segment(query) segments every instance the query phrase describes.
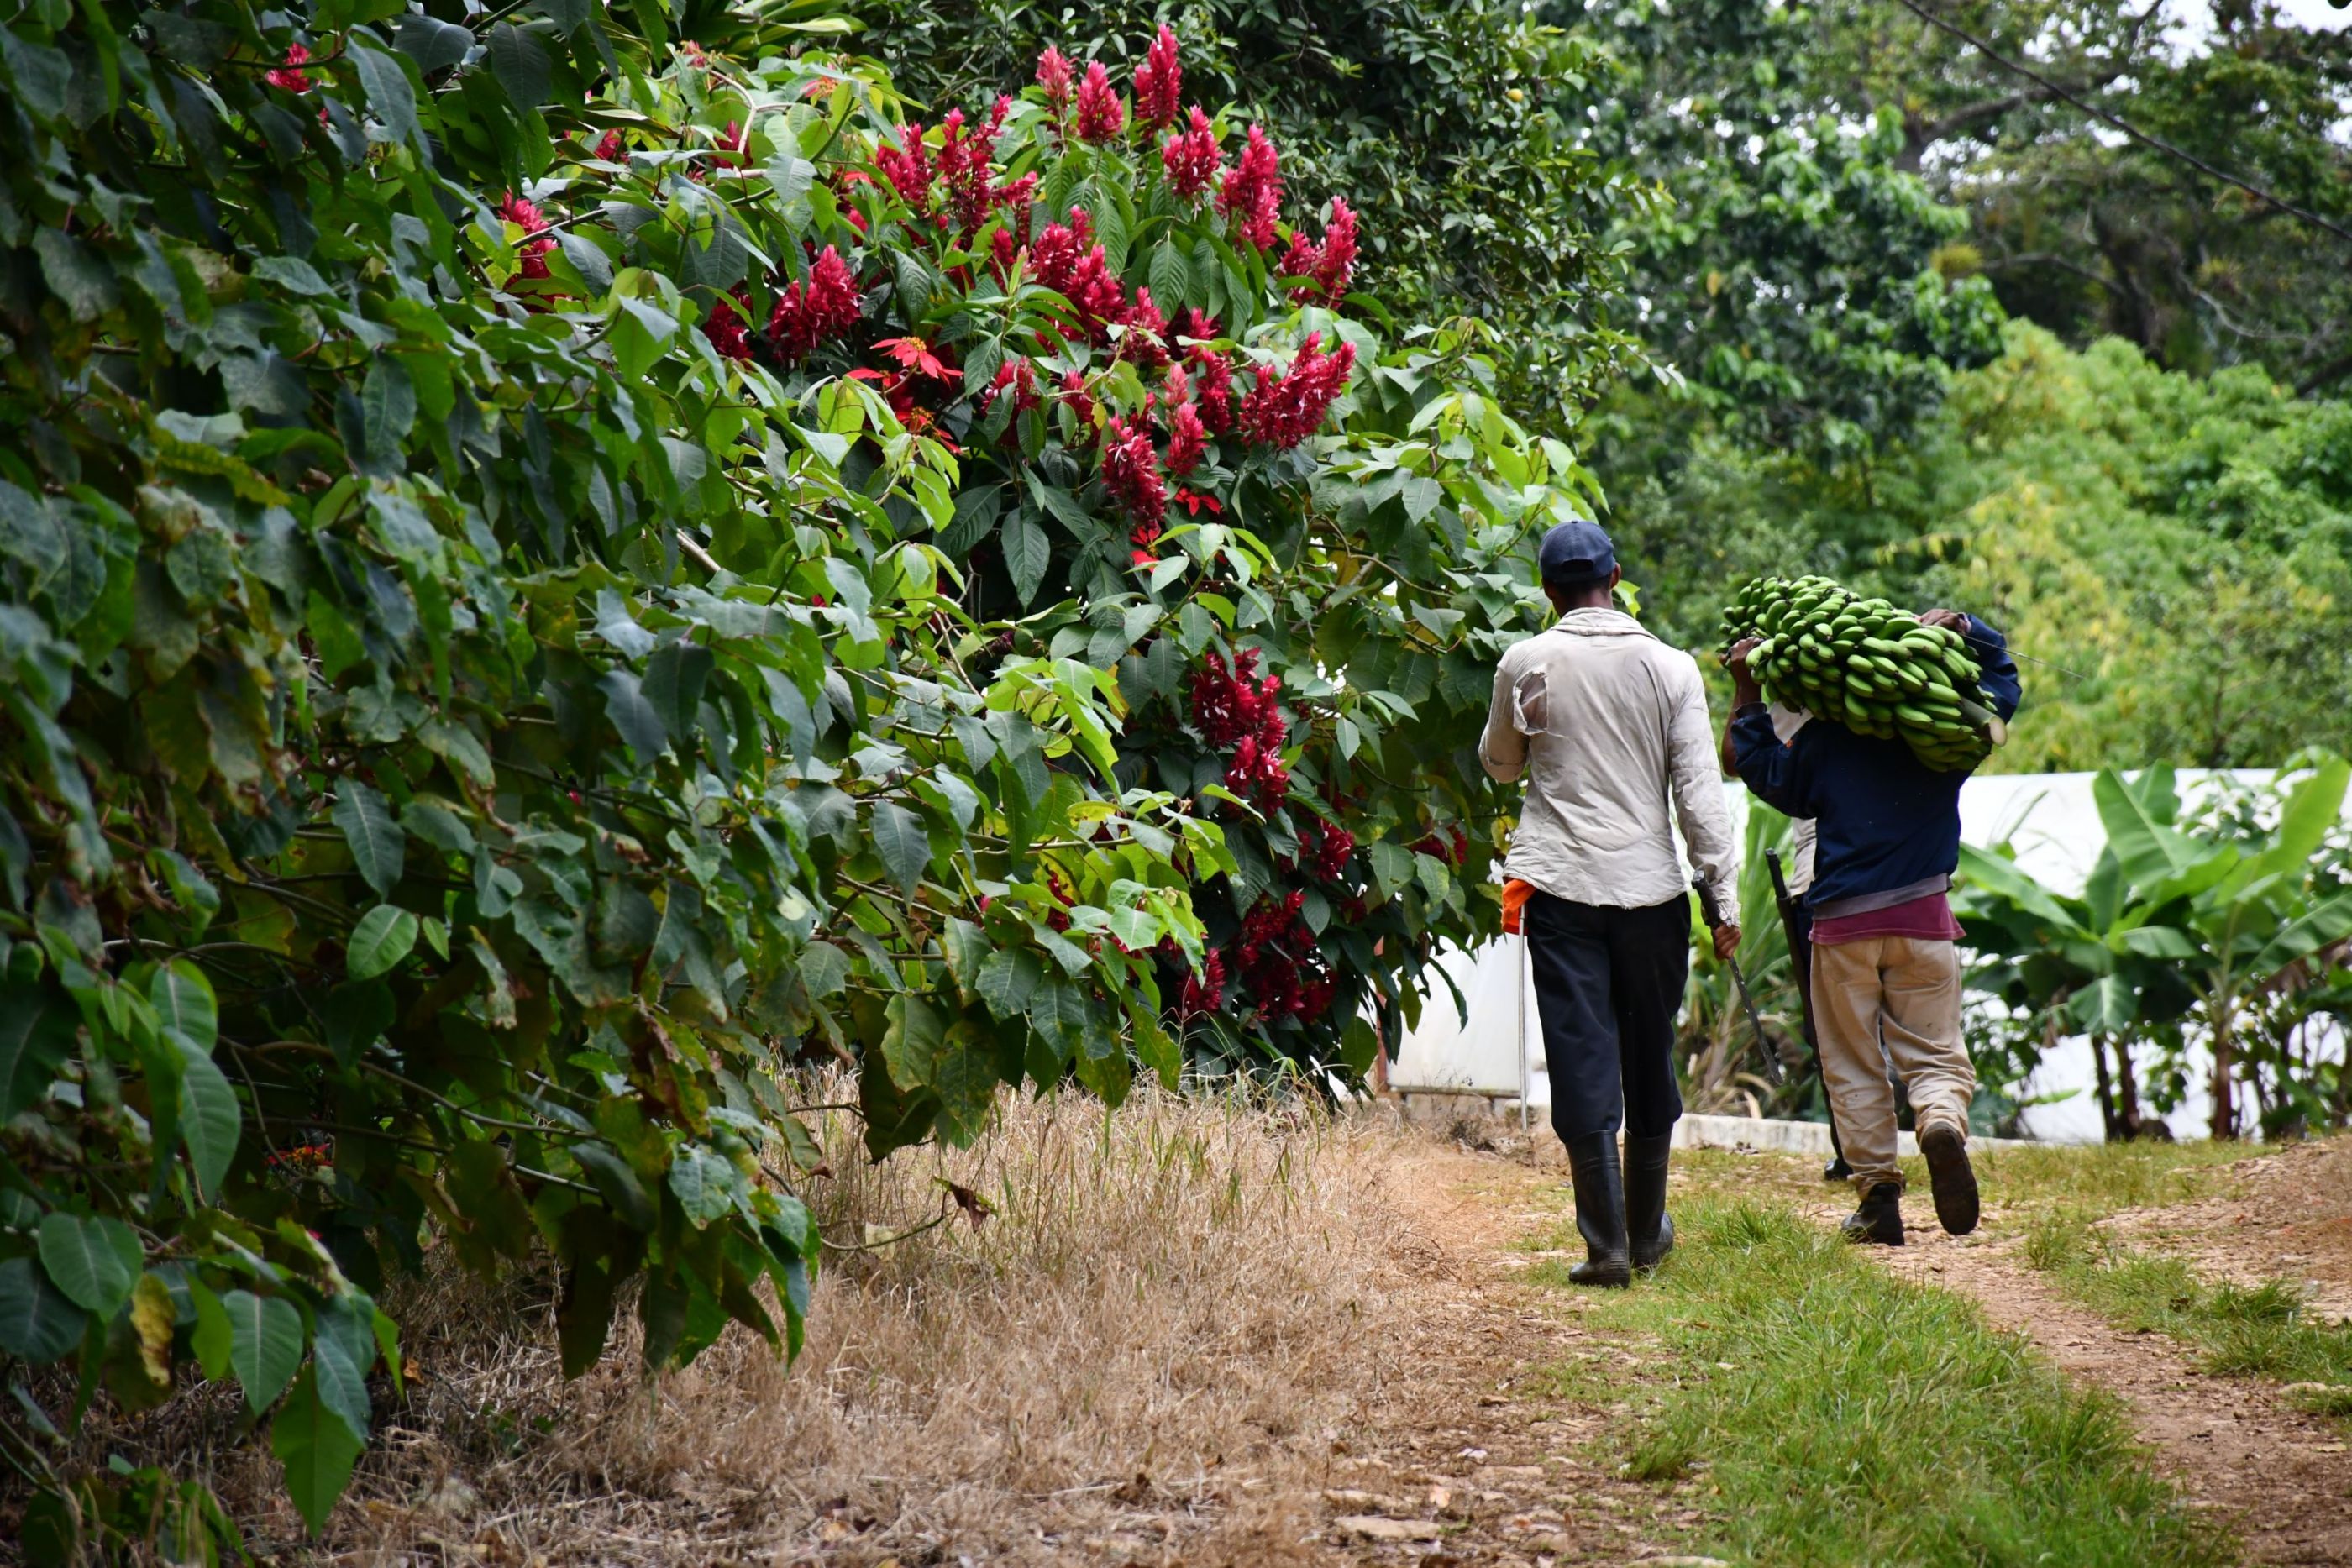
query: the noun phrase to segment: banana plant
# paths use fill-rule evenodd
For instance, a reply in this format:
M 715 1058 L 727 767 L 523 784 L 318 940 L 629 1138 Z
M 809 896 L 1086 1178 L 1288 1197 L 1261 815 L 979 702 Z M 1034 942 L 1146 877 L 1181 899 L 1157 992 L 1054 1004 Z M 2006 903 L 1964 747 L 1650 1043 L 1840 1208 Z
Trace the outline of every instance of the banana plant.
M 2251 1009 L 2282 988 L 2307 986 L 2339 963 L 2352 932 L 2352 895 L 2315 888 L 2314 862 L 2341 816 L 2352 763 L 2326 757 L 2286 791 L 2276 824 L 2255 839 L 2222 841 L 2180 827 L 2178 783 L 2170 768 L 2152 768 L 2128 782 L 2112 768 L 2098 775 L 2093 795 L 2108 839 L 2080 897 L 2058 895 L 2016 866 L 2007 845 L 1990 851 L 1962 846 L 1959 913 L 1983 963 L 1977 980 L 2008 1001 L 2077 1028 L 2094 1040 L 2105 1099 L 2108 1042 L 2116 1047 L 2117 1079 L 2129 1093 L 2131 1041 L 2189 1023 L 2211 1048 L 2212 1134 L 2235 1136 L 2240 1033 Z M 2109 1098 L 2110 1124 L 2130 1134 L 2137 1109 L 2119 1118 Z

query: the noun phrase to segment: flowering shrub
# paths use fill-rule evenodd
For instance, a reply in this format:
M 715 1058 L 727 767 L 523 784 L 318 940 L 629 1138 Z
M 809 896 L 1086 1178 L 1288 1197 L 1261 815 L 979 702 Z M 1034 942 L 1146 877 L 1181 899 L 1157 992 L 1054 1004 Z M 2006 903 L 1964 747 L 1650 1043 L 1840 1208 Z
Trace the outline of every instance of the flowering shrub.
M 688 1361 L 732 1322 L 792 1352 L 823 1245 L 797 1193 L 820 1176 L 789 1096 L 796 1060 L 854 1061 L 870 1150 L 977 1135 L 1005 1082 L 1123 1095 L 1134 1072 L 1367 1066 L 1376 1011 L 1412 1009 L 1431 942 L 1472 932 L 1499 801 L 1471 758 L 1494 654 L 1528 625 L 1528 541 L 1577 506 L 1572 457 L 1502 413 L 1481 329 L 1454 322 L 1390 345 L 1329 308 L 1358 240 L 1340 203 L 1311 240 L 1286 230 L 1274 141 L 1183 102 L 1177 38 L 1155 39 L 1131 105 L 1107 70 L 1047 55 L 1022 93 L 918 129 L 872 67 L 806 49 L 808 17 L 672 47 L 602 4 L 435 16 L 189 0 L 172 26 L 113 33 L 96 8 L 44 7 L 5 24 L 7 277 L 0 515 L 0 1359 L 75 1369 L 126 1416 L 233 1375 L 314 1525 L 333 1507 L 402 1364 L 380 1283 L 418 1261 L 428 1228 L 482 1274 L 551 1255 L 565 1369 L 602 1356 L 617 1302 L 633 1301 L 649 1367 Z M 60 1408 L 0 1415 L 10 1457 L 47 1489 L 25 1517 L 39 1554 L 112 1551 L 145 1532 L 188 1557 L 223 1523 L 201 1492 L 68 1465 Z

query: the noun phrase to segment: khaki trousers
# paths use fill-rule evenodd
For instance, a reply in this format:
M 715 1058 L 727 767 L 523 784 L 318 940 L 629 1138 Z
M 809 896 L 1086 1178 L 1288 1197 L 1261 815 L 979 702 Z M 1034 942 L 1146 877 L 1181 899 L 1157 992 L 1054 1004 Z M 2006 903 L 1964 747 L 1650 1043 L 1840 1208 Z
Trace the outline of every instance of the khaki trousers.
M 1886 1077 L 1880 1045 L 1907 1090 L 1919 1132 L 1940 1123 L 1955 1125 L 1965 1138 L 1977 1079 L 1962 1039 L 1960 972 L 1956 946 L 1951 941 L 1879 937 L 1811 949 L 1811 991 L 1823 1079 L 1853 1179 L 1864 1194 L 1879 1182 L 1902 1182 L 1896 1150 L 1896 1109 L 1894 1090 Z

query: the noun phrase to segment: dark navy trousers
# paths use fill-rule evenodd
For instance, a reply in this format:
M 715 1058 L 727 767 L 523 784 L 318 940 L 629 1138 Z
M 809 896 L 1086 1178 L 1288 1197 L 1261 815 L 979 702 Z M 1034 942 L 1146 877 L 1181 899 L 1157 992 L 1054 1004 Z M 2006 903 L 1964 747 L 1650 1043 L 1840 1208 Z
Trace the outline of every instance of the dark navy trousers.
M 1691 920 L 1688 894 L 1646 908 L 1615 908 L 1571 902 L 1536 891 L 1522 915 L 1551 1090 L 1553 1125 L 1562 1141 L 1622 1127 L 1634 1137 L 1669 1134 L 1682 1109 L 1673 1055 L 1675 1020 L 1683 1000 L 1690 960 Z

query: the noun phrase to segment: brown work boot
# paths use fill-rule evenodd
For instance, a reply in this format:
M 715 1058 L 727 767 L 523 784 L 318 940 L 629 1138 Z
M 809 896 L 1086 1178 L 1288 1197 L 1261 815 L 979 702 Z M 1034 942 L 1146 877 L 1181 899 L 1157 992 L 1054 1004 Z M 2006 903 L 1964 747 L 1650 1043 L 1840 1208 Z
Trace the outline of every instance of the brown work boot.
M 1854 1213 L 1843 1221 L 1841 1229 L 1846 1239 L 1856 1243 L 1899 1247 L 1906 1244 L 1899 1207 L 1903 1188 L 1898 1182 L 1887 1181 L 1872 1185 Z
M 1918 1135 L 1919 1147 L 1928 1168 L 1933 1199 L 1942 1229 L 1954 1236 L 1967 1235 L 1976 1228 L 1979 1216 L 1979 1195 L 1961 1130 L 1948 1123 L 1937 1123 Z

